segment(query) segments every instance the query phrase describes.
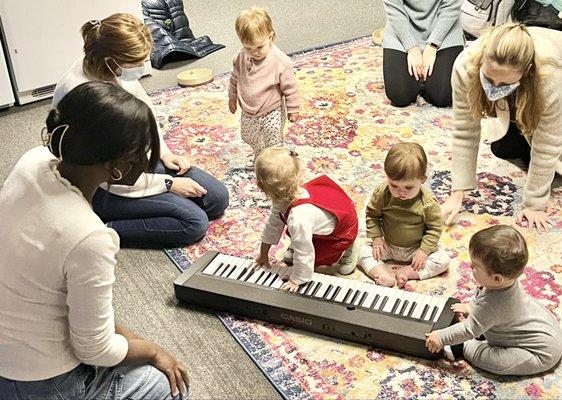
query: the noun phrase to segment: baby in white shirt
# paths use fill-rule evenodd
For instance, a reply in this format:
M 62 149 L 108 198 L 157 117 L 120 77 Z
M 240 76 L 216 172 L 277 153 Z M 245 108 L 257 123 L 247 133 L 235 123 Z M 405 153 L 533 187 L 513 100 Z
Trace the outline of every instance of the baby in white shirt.
M 278 243 L 285 227 L 291 239 L 293 270 L 289 278 L 282 286 L 282 290 L 297 291 L 300 285 L 309 282 L 315 269 L 319 267 L 330 267 L 338 262 L 340 274 L 351 274 L 355 268 L 351 250 L 358 233 L 358 221 L 354 203 L 339 185 L 326 176 L 320 176 L 303 184 L 303 168 L 295 152 L 282 147 L 272 147 L 264 150 L 256 160 L 255 168 L 257 185 L 273 202 L 271 213 L 267 221 L 263 232 L 260 253 L 256 260 L 257 264 L 269 267 L 269 251 L 271 246 Z

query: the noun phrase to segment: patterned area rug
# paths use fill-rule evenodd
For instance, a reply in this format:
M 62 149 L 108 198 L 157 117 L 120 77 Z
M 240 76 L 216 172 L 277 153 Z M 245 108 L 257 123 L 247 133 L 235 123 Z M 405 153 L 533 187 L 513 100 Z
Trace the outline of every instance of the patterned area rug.
M 355 202 L 362 217 L 373 187 L 383 180 L 382 164 L 388 147 L 398 140 L 418 142 L 424 146 L 431 164 L 428 184 L 441 200 L 448 193 L 450 186 L 451 139 L 453 126 L 452 110 L 435 108 L 422 101 L 403 109 L 393 108 L 385 97 L 382 76 L 382 51 L 366 38 L 295 55 L 295 70 L 302 98 L 302 120 L 287 127 L 286 143 L 295 147 L 306 164 L 309 177 L 326 173 L 340 183 Z M 562 398 L 562 366 L 553 372 L 526 379 L 499 378 L 474 369 L 465 362 L 427 361 L 288 328 L 221 314 L 222 321 L 284 397 L 294 399 L 344 398 L 349 399 L 414 397 L 433 398 Z M 174 152 L 188 155 L 193 163 L 213 173 L 228 185 L 231 195 L 231 205 L 222 219 L 212 223 L 206 238 L 196 245 L 167 252 L 180 268 L 188 267 L 192 261 L 211 249 L 248 258 L 257 254 L 261 230 L 268 213 L 269 203 L 256 187 L 253 174 L 243 170 L 249 148 L 241 142 L 239 134 L 239 115 L 230 115 L 227 105 L 228 76 L 220 76 L 208 85 L 192 89 L 172 88 L 152 94 L 160 116 L 159 122 L 165 131 L 167 143 Z M 513 218 L 521 208 L 522 190 L 526 174 L 519 166 L 494 158 L 484 137 L 480 147 L 478 190 L 472 191 L 458 225 L 443 232 L 441 244 L 449 249 L 453 259 L 449 273 L 437 278 L 408 284 L 406 290 L 441 296 L 455 296 L 462 300 L 469 299 L 476 288 L 469 268 L 468 241 L 474 232 L 494 224 L 513 224 Z M 530 247 L 531 261 L 521 280 L 526 290 L 560 318 L 562 314 L 560 305 L 562 277 L 562 190 L 559 179 L 554 185 L 548 211 L 555 225 L 548 233 L 540 235 L 520 228 Z M 286 241 L 276 248 L 278 259 L 282 256 Z M 367 280 L 361 272 L 356 271 L 351 278 Z

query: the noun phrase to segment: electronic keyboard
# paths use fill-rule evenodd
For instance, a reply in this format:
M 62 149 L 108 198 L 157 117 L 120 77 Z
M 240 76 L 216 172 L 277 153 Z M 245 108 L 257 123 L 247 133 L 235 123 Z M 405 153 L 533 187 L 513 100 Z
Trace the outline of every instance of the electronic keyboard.
M 292 271 L 292 267 L 277 265 L 270 268 L 254 267 L 254 260 L 222 254 L 216 251 L 208 251 L 174 281 L 175 294 L 179 300 L 190 304 L 295 327 L 343 339 L 429 359 L 436 359 L 442 355 L 438 353 L 430 353 L 425 346 L 426 333 L 449 326 L 454 321 L 454 314 L 450 307 L 459 300 L 453 298 L 444 298 L 380 286 L 375 284 L 318 273 L 314 273 L 311 282 L 301 285 L 295 293 L 279 290 Z

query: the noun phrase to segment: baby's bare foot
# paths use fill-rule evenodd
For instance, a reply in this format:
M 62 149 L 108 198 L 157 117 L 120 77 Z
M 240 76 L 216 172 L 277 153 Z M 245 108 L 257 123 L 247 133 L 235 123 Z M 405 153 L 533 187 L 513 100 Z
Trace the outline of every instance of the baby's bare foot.
M 420 278 L 418 272 L 412 269 L 412 267 L 408 266 L 400 269 L 396 274 L 396 283 L 399 288 L 403 288 L 409 280 L 419 280 Z
M 374 280 L 375 283 L 382 286 L 393 287 L 395 284 L 395 279 L 394 274 L 388 272 L 383 264 L 380 264 L 375 267 L 368 273 L 369 277 Z

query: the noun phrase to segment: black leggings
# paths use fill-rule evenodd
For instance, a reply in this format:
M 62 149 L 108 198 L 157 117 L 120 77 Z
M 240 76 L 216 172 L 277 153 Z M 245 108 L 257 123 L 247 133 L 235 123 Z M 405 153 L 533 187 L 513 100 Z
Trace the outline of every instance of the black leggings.
M 451 75 L 454 61 L 463 50 L 463 46 L 456 46 L 437 51 L 436 58 L 432 74 L 425 82 L 416 81 L 415 76 L 409 76 L 407 58 L 407 53 L 398 50 L 388 49 L 383 49 L 383 72 L 386 94 L 392 104 L 398 107 L 404 107 L 414 102 L 419 94 L 422 94 L 425 99 L 431 104 L 437 107 L 450 107 L 452 103 Z
M 507 134 L 502 138 L 491 143 L 491 152 L 497 157 L 503 159 L 521 159 L 528 168 L 531 157 L 531 148 L 529 144 L 517 127 L 515 123 L 510 123 L 510 125 Z

